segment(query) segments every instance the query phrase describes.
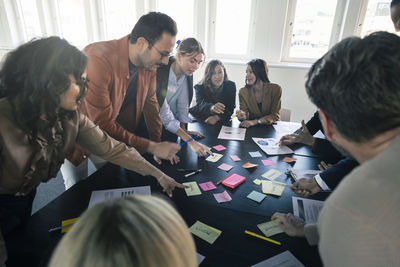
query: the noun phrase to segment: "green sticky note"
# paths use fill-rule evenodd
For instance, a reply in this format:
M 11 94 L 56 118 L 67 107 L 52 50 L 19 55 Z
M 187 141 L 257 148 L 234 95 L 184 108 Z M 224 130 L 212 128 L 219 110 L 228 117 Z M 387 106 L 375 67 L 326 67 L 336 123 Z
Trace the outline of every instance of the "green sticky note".
M 219 230 L 215 228 L 209 226 L 199 221 L 195 221 L 197 222 L 194 224 L 189 228 L 191 233 L 204 240 L 211 244 L 213 244 L 222 232 Z
M 258 185 L 260 185 L 262 182 L 262 180 L 258 179 L 254 179 L 253 182 L 254 183 Z
M 282 172 L 279 171 L 274 169 L 270 169 L 269 171 L 265 172 L 262 176 L 262 177 L 272 180 L 274 180 L 281 175 L 282 175 Z
M 279 226 L 279 219 L 278 219 L 259 224 L 257 226 L 266 237 L 269 237 L 279 233 L 282 233 L 283 231 Z
M 182 184 L 187 186 L 190 188 L 185 188 L 185 193 L 186 191 L 187 196 L 191 196 L 200 195 L 202 194 L 196 182 L 185 182 L 187 183 L 182 183 Z
M 285 186 L 285 184 L 277 182 L 269 181 L 262 181 L 262 192 L 265 194 L 269 194 L 279 196 L 281 196 L 284 190 Z

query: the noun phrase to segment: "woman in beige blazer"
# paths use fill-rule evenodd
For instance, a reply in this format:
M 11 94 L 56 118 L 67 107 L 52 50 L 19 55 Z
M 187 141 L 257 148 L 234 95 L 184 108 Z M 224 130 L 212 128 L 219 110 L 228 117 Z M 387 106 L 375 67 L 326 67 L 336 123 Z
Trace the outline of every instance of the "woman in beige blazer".
M 279 113 L 281 106 L 281 98 L 282 90 L 280 86 L 269 81 L 268 74 L 268 70 L 267 63 L 261 59 L 254 59 L 247 64 L 246 75 L 246 86 L 240 89 L 239 93 L 240 109 L 238 112 L 238 118 L 241 122 L 240 126 L 247 128 L 259 124 L 271 124 L 280 119 Z

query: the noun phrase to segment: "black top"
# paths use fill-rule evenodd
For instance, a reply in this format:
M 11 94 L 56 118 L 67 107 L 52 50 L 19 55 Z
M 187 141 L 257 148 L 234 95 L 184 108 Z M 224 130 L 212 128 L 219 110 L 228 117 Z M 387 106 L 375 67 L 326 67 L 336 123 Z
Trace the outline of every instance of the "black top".
M 357 161 L 349 157 L 344 157 L 327 139 L 316 138 L 313 148 L 313 152 L 318 154 L 325 160 L 329 162 L 334 163 L 330 168 L 320 173 L 320 176 L 329 187 L 332 191 L 340 182 L 340 181 L 356 167 L 359 165 Z M 312 118 L 306 123 L 306 127 L 307 127 L 311 135 L 313 135 L 320 130 L 324 133 L 324 130 L 321 123 L 318 112 L 315 112 Z
M 210 116 L 215 115 L 210 109 L 213 105 L 219 102 L 225 105 L 225 110 L 224 114 L 220 114 L 221 120 L 224 121 L 229 120 L 235 108 L 236 96 L 236 86 L 234 82 L 228 80 L 223 83 L 221 90 L 212 91 L 210 88 L 206 88 L 201 84 L 196 84 L 194 88 L 195 88 L 196 98 L 196 105 L 190 108 L 189 112 L 193 115 L 200 118 L 205 119 Z

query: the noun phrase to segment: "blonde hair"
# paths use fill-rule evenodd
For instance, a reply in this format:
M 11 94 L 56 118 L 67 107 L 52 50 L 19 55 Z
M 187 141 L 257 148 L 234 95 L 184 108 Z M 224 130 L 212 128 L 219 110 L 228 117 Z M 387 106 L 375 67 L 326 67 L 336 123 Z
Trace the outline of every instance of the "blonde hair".
M 85 267 L 94 266 L 98 267 L 115 266 L 143 266 L 150 267 L 154 266 L 175 267 L 197 266 L 196 252 L 194 242 L 186 224 L 174 208 L 163 199 L 151 196 L 135 195 L 131 197 L 103 202 L 86 211 L 61 241 L 54 252 L 49 267 L 68 267 Z

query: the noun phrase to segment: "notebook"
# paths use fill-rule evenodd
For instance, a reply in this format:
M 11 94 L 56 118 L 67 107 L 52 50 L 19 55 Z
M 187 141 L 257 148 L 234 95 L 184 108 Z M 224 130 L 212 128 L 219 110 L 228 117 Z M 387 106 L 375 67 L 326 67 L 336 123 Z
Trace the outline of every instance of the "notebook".
M 235 188 L 246 180 L 246 178 L 237 174 L 232 174 L 226 178 L 222 181 L 222 184 L 231 188 Z

